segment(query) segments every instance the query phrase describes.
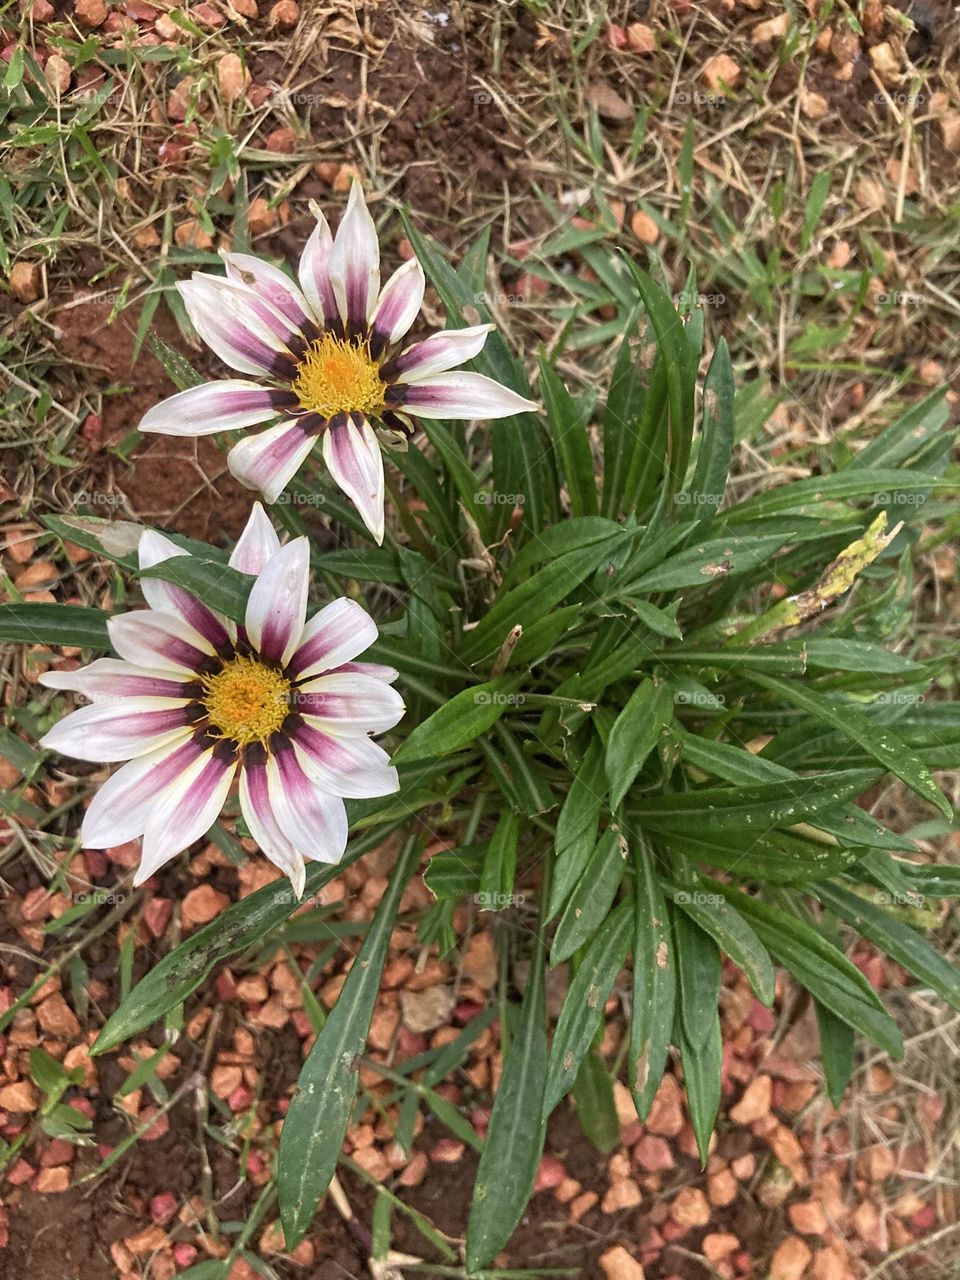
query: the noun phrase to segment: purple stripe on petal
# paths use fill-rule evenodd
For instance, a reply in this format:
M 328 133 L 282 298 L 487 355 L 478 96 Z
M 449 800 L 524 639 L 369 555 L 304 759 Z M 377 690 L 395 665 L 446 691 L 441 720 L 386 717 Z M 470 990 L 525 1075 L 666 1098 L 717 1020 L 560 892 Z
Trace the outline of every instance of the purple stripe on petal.
M 267 420 L 294 398 L 289 394 L 235 379 L 209 383 L 180 392 L 151 407 L 139 423 L 140 431 L 183 436 L 194 436 L 244 428 Z
M 425 288 L 425 281 L 422 267 L 417 259 L 413 258 L 398 269 L 388 280 L 379 297 L 371 323 L 373 333 L 371 347 L 372 352 L 376 357 L 387 347 L 399 341 L 410 329 L 421 307 Z
M 341 222 L 330 255 L 329 265 L 330 277 L 337 299 L 341 316 L 347 326 L 348 332 L 354 334 L 364 332 L 379 290 L 379 246 L 375 226 L 367 209 L 360 184 L 355 181 L 351 188 L 347 209 Z
M 375 642 L 378 634 L 374 621 L 359 604 L 346 598 L 341 598 L 327 605 L 310 619 L 304 627 L 300 644 L 289 662 L 289 672 L 296 677 L 305 678 L 312 674 L 333 669 L 354 658 Z
M 300 762 L 305 771 L 321 788 L 331 794 L 349 798 L 368 798 L 392 793 L 398 789 L 397 771 L 390 765 L 386 752 L 367 737 L 340 737 L 324 731 L 303 720 L 291 737 Z
M 267 766 L 274 812 L 284 835 L 303 857 L 330 863 L 339 861 L 345 849 L 348 831 L 345 808 L 341 799 L 325 793 L 304 773 L 291 746 L 287 744 L 275 753 Z
M 245 624 L 247 634 L 253 647 L 267 660 L 283 665 L 287 663 L 300 641 L 304 626 L 309 578 L 309 543 L 304 536 L 288 544 L 269 560 L 252 587 L 246 607 Z
M 491 324 L 484 324 L 460 330 L 451 330 L 439 332 L 407 348 L 388 366 L 384 368 L 383 375 L 388 381 L 401 381 L 414 382 L 429 375 L 449 370 L 474 358 L 482 349 L 488 335 L 495 327 Z
M 385 524 L 384 501 L 384 475 L 382 455 L 376 434 L 366 421 L 359 425 L 351 418 L 346 424 L 334 426 L 332 422 L 323 438 L 323 456 L 332 477 L 354 503 L 365 523 L 379 545 L 383 542 Z
M 190 708 L 186 705 L 151 709 L 151 701 L 120 699 L 116 702 L 98 702 L 75 711 L 56 724 L 41 740 L 41 745 L 77 759 L 98 762 L 109 762 L 134 758 L 163 745 L 165 739 L 172 738 L 190 722 Z
M 389 402 L 393 408 L 403 408 L 420 417 L 466 419 L 501 418 L 536 409 L 537 405 L 484 375 L 470 372 L 450 372 L 437 374 L 421 382 L 395 384 L 390 387 Z
M 298 331 L 306 324 L 313 325 L 313 317 L 303 294 L 281 269 L 252 255 L 239 253 L 222 253 L 228 277 L 244 284 L 259 295 L 271 306 L 285 317 Z
M 304 431 L 298 420 L 292 420 L 280 424 L 256 435 L 246 437 L 233 447 L 228 456 L 228 468 L 246 486 L 260 491 L 269 504 L 276 501 L 291 478 L 295 475 L 315 444 L 315 438 Z
M 291 357 L 288 349 L 271 326 L 263 323 L 252 306 L 247 304 L 246 296 L 255 297 L 249 290 L 221 278 L 198 274 L 178 285 L 192 323 L 203 341 L 231 367 L 240 372 L 257 375 L 270 374 L 281 356 Z
M 237 768 L 236 758 L 229 752 L 211 748 L 169 784 L 158 796 L 149 816 L 144 833 L 142 859 L 133 883 L 140 884 L 174 856 L 208 831 L 221 811 Z
M 329 327 L 334 321 L 338 327 L 341 323 L 337 301 L 330 278 L 329 263 L 333 240 L 328 224 L 322 213 L 315 207 L 317 223 L 302 253 L 298 269 L 298 278 L 305 298 L 312 309 L 317 320 L 323 320 Z
M 212 646 L 205 650 L 201 649 L 202 637 L 191 629 L 175 614 L 150 609 L 118 615 L 108 620 L 108 629 L 113 647 L 120 656 L 139 665 L 169 667 L 192 673 L 197 671 L 213 653 Z
M 125 764 L 100 787 L 84 817 L 81 836 L 83 844 L 94 849 L 109 848 L 141 835 L 144 831 L 149 811 L 159 792 L 170 783 L 200 755 L 202 748 L 195 738 L 191 737 L 172 748 L 168 746 Z

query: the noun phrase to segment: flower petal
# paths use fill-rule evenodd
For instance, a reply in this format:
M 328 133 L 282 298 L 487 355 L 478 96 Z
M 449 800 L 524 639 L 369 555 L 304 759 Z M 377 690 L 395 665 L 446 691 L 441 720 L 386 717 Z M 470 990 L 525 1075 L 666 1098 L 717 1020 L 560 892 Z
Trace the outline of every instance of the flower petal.
M 380 284 L 379 257 L 379 245 L 375 225 L 366 205 L 361 184 L 353 181 L 346 211 L 340 224 L 330 253 L 329 264 L 330 277 L 342 320 L 350 333 L 359 333 L 365 329 L 375 306 Z
M 182 586 L 156 578 L 140 577 L 141 589 L 151 609 L 176 614 L 207 643 L 218 649 L 230 643 L 235 637 L 235 631 L 229 623 Z M 138 544 L 139 567 L 142 571 L 172 558 L 190 556 L 188 552 L 157 531 L 145 529 Z
M 41 746 L 79 760 L 101 763 L 133 759 L 162 746 L 172 744 L 183 737 L 183 732 L 189 721 L 188 705 L 184 700 L 144 698 L 127 698 L 114 702 L 98 703 L 83 707 L 69 714 L 51 729 L 40 741 Z
M 248 520 L 229 559 L 230 567 L 246 574 L 255 575 L 259 574 L 268 562 L 280 549 L 280 541 L 271 521 L 259 502 L 254 502 Z
M 140 421 L 138 430 L 180 436 L 195 436 L 239 429 L 258 424 L 281 412 L 284 406 L 293 403 L 293 396 L 239 378 L 206 383 L 180 392 L 152 407 Z
M 471 372 L 451 372 L 434 375 L 419 382 L 391 386 L 390 407 L 404 409 L 421 418 L 435 419 L 483 419 L 508 417 L 525 411 L 535 410 L 538 406 L 486 376 Z
M 378 348 L 373 354 L 379 354 L 384 348 L 397 342 L 409 331 L 421 308 L 425 289 L 425 279 L 422 267 L 418 259 L 412 258 L 395 271 L 381 291 L 371 322 L 375 343 Z
M 228 278 L 246 285 L 289 320 L 296 330 L 302 329 L 304 325 L 314 323 L 311 309 L 302 292 L 284 271 L 268 262 L 250 254 L 222 252 L 222 256 L 225 264 Z
M 291 674 L 302 679 L 335 669 L 348 662 L 368 648 L 377 640 L 378 632 L 372 617 L 355 601 L 342 597 L 331 602 L 306 622 L 299 645 L 289 664 Z
M 394 793 L 400 788 L 396 769 L 389 764 L 389 755 L 368 737 L 347 737 L 327 731 L 311 719 L 305 719 L 290 736 L 300 763 L 307 775 L 327 793 L 348 798 L 370 798 Z
M 255 296 L 241 286 L 218 277 L 196 274 L 190 280 L 178 283 L 178 287 L 193 325 L 201 339 L 230 367 L 240 372 L 255 375 L 270 375 L 283 360 L 292 370 L 296 362 L 286 344 L 270 325 L 264 323 L 250 302 Z
M 187 738 L 163 746 L 125 764 L 98 789 L 83 819 L 81 840 L 86 847 L 97 849 L 111 848 L 143 834 L 151 810 L 156 803 L 159 792 L 195 761 L 203 749 L 195 737 L 188 732 Z
M 137 666 L 122 659 L 100 658 L 85 667 L 72 671 L 48 671 L 39 676 L 40 683 L 47 687 L 77 692 L 92 702 L 104 702 L 114 699 L 136 697 L 151 697 L 183 699 L 189 696 L 185 691 L 187 682 L 168 671 L 153 670 Z
M 405 349 L 384 371 L 387 380 L 415 382 L 430 375 L 446 371 L 466 362 L 474 357 L 483 349 L 487 335 L 495 328 L 490 323 L 459 330 L 449 330 L 435 333 Z
M 172 858 L 206 833 L 217 819 L 227 798 L 237 767 L 236 759 L 217 748 L 208 748 L 159 794 L 148 818 L 144 833 L 142 858 L 134 877 L 134 885 L 141 884 Z
M 305 881 L 305 868 L 303 855 L 297 851 L 281 830 L 270 791 L 265 753 L 248 750 L 245 754 L 241 771 L 239 789 L 240 806 L 246 825 L 260 849 L 290 880 L 297 900 L 302 897 Z
M 339 862 L 346 848 L 348 829 L 346 813 L 342 799 L 325 793 L 304 773 L 293 750 L 288 747 L 278 752 L 267 761 L 270 794 L 274 812 L 284 836 L 303 857 L 327 863 Z
M 113 648 L 123 658 L 139 666 L 194 675 L 206 658 L 214 655 L 214 647 L 176 614 L 148 609 L 120 614 L 108 619 L 107 626 Z
M 348 673 L 367 675 L 388 683 L 392 683 L 400 677 L 397 669 L 384 664 L 364 662 L 346 662 L 331 671 L 331 674 Z
M 316 318 L 329 324 L 334 321 L 339 322 L 339 309 L 331 281 L 329 268 L 333 239 L 326 219 L 321 211 L 314 206 L 317 223 L 301 255 L 298 270 L 298 277 L 302 291 Z
M 268 503 L 276 502 L 286 485 L 299 469 L 314 446 L 315 438 L 304 431 L 296 420 L 288 420 L 257 434 L 246 437 L 233 446 L 228 456 L 228 466 L 233 475 L 246 486 L 260 491 Z
M 332 477 L 354 503 L 378 545 L 382 543 L 384 535 L 384 471 L 380 446 L 373 428 L 364 419 L 358 424 L 351 416 L 346 422 L 329 426 L 323 435 L 323 456 Z
M 309 581 L 309 544 L 306 537 L 299 537 L 280 549 L 258 576 L 249 595 L 245 617 L 245 626 L 250 642 L 263 657 L 281 665 L 285 665 L 299 644 L 304 627 Z
M 387 683 L 368 675 L 341 673 L 324 675 L 311 680 L 297 688 L 292 695 L 291 709 L 323 721 L 326 727 L 347 736 L 384 732 L 394 726 L 403 716 L 405 708 L 401 695 Z

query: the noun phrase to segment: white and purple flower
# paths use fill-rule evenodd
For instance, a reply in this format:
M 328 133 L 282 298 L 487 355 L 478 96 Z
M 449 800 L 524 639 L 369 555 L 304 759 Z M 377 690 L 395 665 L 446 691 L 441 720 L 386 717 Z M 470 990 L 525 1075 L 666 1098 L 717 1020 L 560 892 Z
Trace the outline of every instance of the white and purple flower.
M 335 864 L 341 858 L 348 838 L 344 797 L 376 797 L 397 791 L 398 779 L 387 753 L 368 736 L 392 728 L 405 712 L 401 697 L 390 685 L 398 673 L 390 667 L 354 661 L 377 638 L 377 628 L 363 607 L 341 597 L 306 619 L 310 551 L 305 537 L 283 546 L 258 502 L 228 563 L 254 578 L 242 626 L 215 612 L 182 587 L 154 578 L 141 579 L 148 609 L 113 616 L 107 624 L 117 658 L 102 658 L 74 672 L 48 672 L 42 679 L 47 686 L 79 692 L 90 704 L 69 714 L 44 737 L 41 745 L 84 761 L 126 763 L 99 789 L 85 816 L 80 838 L 90 848 L 107 848 L 143 836 L 143 854 L 134 882 L 139 884 L 209 830 L 238 778 L 242 818 L 264 854 L 289 877 L 299 898 L 304 888 L 306 858 Z M 140 569 L 188 553 L 158 532 L 146 531 L 139 542 Z
M 481 373 L 452 371 L 480 353 L 492 324 L 439 332 L 405 347 L 401 344 L 420 312 L 425 286 L 423 269 L 415 257 L 403 264 L 381 288 L 379 241 L 359 184 L 355 182 L 335 239 L 322 213 L 298 263 L 299 288 L 280 269 L 251 255 L 224 253 L 226 278 L 199 272 L 178 286 L 195 329 L 208 346 L 233 370 L 258 380 L 232 379 L 213 382 L 180 392 L 150 410 L 140 424 L 141 431 L 190 436 L 246 428 L 279 418 L 264 431 L 243 437 L 229 452 L 228 466 L 239 480 L 274 503 L 318 442 L 332 477 L 352 500 L 378 544 L 384 536 L 384 472 L 379 440 L 372 421 L 390 430 L 410 433 L 413 419 L 499 419 L 537 406 Z

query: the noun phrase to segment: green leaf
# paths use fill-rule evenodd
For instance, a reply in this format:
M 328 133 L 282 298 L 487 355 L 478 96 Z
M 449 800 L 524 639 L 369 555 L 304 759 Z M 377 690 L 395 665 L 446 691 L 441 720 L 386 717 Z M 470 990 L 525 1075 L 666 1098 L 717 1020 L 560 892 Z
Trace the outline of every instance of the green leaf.
M 775 985 L 775 973 L 769 954 L 760 942 L 755 932 L 739 912 L 729 906 L 723 894 L 704 892 L 693 885 L 687 888 L 673 890 L 671 900 L 680 910 L 694 920 L 743 971 L 761 1002 L 768 1006 L 772 1005 Z
M 633 863 L 636 876 L 633 959 L 634 968 L 628 1082 L 640 1121 L 646 1119 L 663 1074 L 673 1028 L 677 993 L 677 957 L 667 907 L 654 865 L 653 853 L 644 840 L 638 840 L 634 847 Z
M 631 592 L 647 593 L 704 585 L 720 578 L 731 578 L 747 572 L 770 561 L 774 553 L 792 541 L 793 534 L 788 532 L 764 536 L 731 536 L 706 542 L 672 556 L 659 566 L 630 581 L 627 588 Z
M 821 1058 L 824 1069 L 828 1096 L 835 1107 L 839 1108 L 844 1094 L 852 1074 L 854 1063 L 854 1028 L 838 1017 L 816 999 L 814 1005 L 819 1029 Z
M 481 876 L 487 849 L 487 844 L 477 844 L 440 851 L 432 855 L 427 862 L 423 878 L 427 887 L 438 902 L 455 901 L 480 893 Z
M 287 1250 L 294 1248 L 308 1230 L 321 1196 L 327 1189 L 335 1171 L 350 1118 L 359 1078 L 357 1058 L 363 1054 L 400 899 L 422 855 L 422 842 L 411 837 L 398 860 L 373 921 L 336 1002 L 307 1057 L 285 1119 L 278 1154 L 277 1193 Z
M 511 901 L 514 887 L 519 831 L 519 819 L 512 810 L 507 810 L 502 815 L 487 848 L 481 871 L 478 905 L 480 910 L 500 910 Z
M 670 685 L 647 679 L 636 687 L 614 723 L 607 742 L 605 765 L 609 788 L 611 808 L 616 810 L 659 739 L 664 727 L 673 718 L 673 697 Z
M 840 732 L 863 748 L 869 755 L 900 779 L 919 796 L 933 805 L 948 819 L 952 819 L 953 811 L 950 802 L 937 785 L 926 766 L 890 728 L 878 724 L 853 707 L 841 705 L 822 694 L 806 687 L 770 676 L 750 672 L 747 679 L 805 711 L 815 719 Z
M 865 939 L 902 966 L 922 982 L 930 986 L 952 1008 L 960 1010 L 960 971 L 950 963 L 914 929 L 879 906 L 837 884 L 820 884 L 810 889 L 826 907 L 859 932 Z
M 636 434 L 647 393 L 648 372 L 643 369 L 639 355 L 635 358 L 634 348 L 638 345 L 636 324 L 632 316 L 626 322 L 612 375 L 602 422 L 603 442 L 603 478 L 602 511 L 607 518 L 615 519 L 620 510 L 633 451 L 645 442 L 637 442 Z
M 597 1049 L 591 1049 L 583 1060 L 573 1086 L 573 1097 L 580 1123 L 585 1135 L 603 1155 L 608 1155 L 620 1143 L 620 1125 L 615 1103 L 613 1083 L 609 1069 Z
M 620 903 L 603 923 L 588 946 L 572 979 L 556 1026 L 547 1070 L 543 1114 L 544 1121 L 576 1081 L 578 1072 L 602 1017 L 605 1002 L 625 961 L 633 932 L 635 911 L 632 899 Z
M 579 766 L 575 771 L 566 797 L 559 813 L 554 836 L 555 862 L 550 887 L 547 921 L 551 920 L 561 908 L 579 879 L 596 844 L 599 818 L 606 791 L 606 781 L 603 767 L 604 749 L 599 737 L 594 737 Z
M 503 715 L 513 701 L 519 681 L 509 677 L 500 678 L 462 690 L 430 716 L 414 728 L 393 757 L 394 763 L 442 756 L 468 744 L 489 730 Z
M 628 847 L 618 827 L 612 823 L 602 835 L 560 918 L 551 950 L 551 965 L 557 965 L 567 959 L 587 941 L 607 916 L 623 876 Z
M 540 356 L 540 384 L 553 439 L 565 479 L 573 517 L 598 515 L 597 486 L 592 453 L 584 408 L 575 401 L 545 358 Z
M 68 645 L 84 648 L 107 650 L 111 647 L 106 623 L 110 615 L 102 610 L 80 606 L 41 603 L 0 604 L 0 641 L 4 642 L 58 646 Z
M 706 1018 L 706 1024 L 697 1044 L 692 1042 L 686 1033 L 687 1020 L 683 1017 L 679 1018 L 681 1028 L 678 1036 L 688 1108 L 701 1159 L 701 1167 L 706 1166 L 709 1150 L 709 1144 L 719 1107 L 722 1081 L 722 1036 L 718 1011 L 714 1009 Z
M 700 526 L 709 523 L 716 514 L 724 495 L 735 437 L 734 379 L 726 341 L 722 336 L 717 343 L 704 383 L 702 429 L 696 467 L 689 490 L 677 495 L 676 502 L 684 506 L 683 515 Z
M 685 1037 L 695 1049 L 703 1048 L 710 1033 L 718 1007 L 721 978 L 720 954 L 716 943 L 690 916 L 681 911 L 671 912 L 679 978 L 679 1013 Z
M 823 516 L 823 503 L 851 498 L 877 498 L 879 505 L 887 505 L 880 500 L 891 495 L 929 491 L 939 483 L 937 476 L 884 468 L 873 470 L 846 471 L 823 477 L 818 476 L 775 487 L 726 510 L 723 517 L 726 523 L 742 522 L 785 511 Z
M 469 1274 L 487 1264 L 506 1243 L 518 1223 L 529 1198 L 543 1150 L 546 1128 L 541 1118 L 547 1067 L 546 1004 L 544 976 L 544 947 L 541 931 L 534 950 L 517 1029 L 507 1052 L 477 1172 L 467 1230 L 466 1263 Z
M 774 830 L 768 835 L 752 834 L 748 843 L 733 837 L 726 839 L 721 835 L 699 840 L 695 836 L 673 832 L 664 839 L 670 848 L 690 861 L 724 869 L 736 874 L 738 880 L 777 884 L 799 884 L 833 875 L 846 870 L 857 862 L 863 851 L 804 839 Z

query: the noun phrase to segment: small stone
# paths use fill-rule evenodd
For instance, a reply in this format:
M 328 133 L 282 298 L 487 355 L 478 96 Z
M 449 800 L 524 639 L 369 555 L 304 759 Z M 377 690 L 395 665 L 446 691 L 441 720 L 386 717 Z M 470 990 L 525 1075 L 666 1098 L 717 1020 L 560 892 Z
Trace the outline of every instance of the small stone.
M 676 1195 L 670 1209 L 670 1217 L 681 1226 L 688 1227 L 698 1227 L 707 1225 L 711 1218 L 710 1206 L 703 1192 L 696 1187 L 683 1187 Z
M 656 244 L 660 235 L 660 230 L 656 223 L 647 213 L 638 209 L 633 214 L 630 221 L 631 230 L 642 243 L 648 245 Z
M 28 1081 L 21 1081 L 0 1088 L 0 1109 L 16 1113 L 30 1113 L 36 1110 L 38 1105 L 38 1094 L 33 1084 Z
M 718 94 L 723 92 L 724 88 L 734 89 L 741 78 L 741 69 L 738 63 L 727 54 L 721 53 L 710 58 L 704 65 L 702 72 L 702 76 L 711 91 Z
M 873 46 L 869 50 L 869 55 L 874 68 L 881 80 L 888 84 L 897 84 L 901 77 L 900 61 L 889 42 L 883 42 Z
M 633 109 L 611 85 L 603 80 L 592 84 L 588 90 L 588 97 L 600 117 L 612 123 L 622 123 L 632 120 L 634 115 Z
M 753 1177 L 756 1170 L 756 1157 L 751 1151 L 742 1156 L 738 1157 L 731 1161 L 730 1169 L 738 1181 L 746 1181 Z
M 671 1075 L 664 1075 L 654 1099 L 645 1127 L 649 1132 L 668 1137 L 676 1137 L 684 1127 L 684 1120 L 679 1087 L 675 1078 Z
M 822 1206 L 816 1199 L 792 1204 L 788 1209 L 788 1216 L 794 1229 L 801 1234 L 821 1236 L 826 1232 L 828 1225 L 826 1215 Z
M 18 262 L 11 268 L 8 279 L 10 289 L 16 299 L 25 305 L 37 300 L 40 296 L 42 291 L 40 267 L 36 263 L 24 262 Z
M 749 1125 L 770 1113 L 772 1094 L 772 1078 L 766 1075 L 758 1075 L 751 1081 L 740 1100 L 730 1111 L 730 1117 L 736 1124 Z
M 41 1193 L 48 1194 L 61 1193 L 68 1190 L 70 1183 L 69 1170 L 61 1166 L 41 1170 L 34 1184 L 35 1190 Z
M 227 895 L 214 889 L 210 884 L 203 884 L 187 893 L 182 905 L 182 919 L 185 929 L 208 923 L 230 905 L 230 900 Z
M 278 216 L 276 209 L 271 208 L 264 196 L 257 196 L 250 204 L 247 215 L 248 228 L 252 234 L 257 235 L 272 229 L 277 224 Z
M 415 1033 L 426 1033 L 446 1024 L 456 1003 L 456 999 L 452 987 L 442 986 L 435 986 L 419 992 L 403 990 L 400 995 L 403 1022 L 407 1029 Z
M 171 121 L 183 122 L 186 118 L 192 104 L 193 96 L 194 79 L 190 76 L 183 76 L 170 92 L 167 99 L 167 116 Z
M 645 1134 L 636 1145 L 633 1150 L 634 1157 L 641 1168 L 647 1172 L 660 1172 L 675 1168 L 675 1163 L 671 1149 L 664 1138 L 650 1134 Z
M 714 1266 L 723 1259 L 728 1257 L 740 1247 L 739 1237 L 730 1233 L 712 1232 L 704 1236 L 701 1247 L 704 1255 Z
M 124 1238 L 123 1243 L 135 1259 L 154 1252 L 166 1246 L 167 1242 L 166 1232 L 158 1225 L 154 1224 L 133 1235 Z
M 609 1214 L 638 1206 L 642 1201 L 642 1193 L 637 1183 L 629 1178 L 620 1178 L 611 1182 L 601 1205 L 601 1212 Z
M 356 166 L 348 164 L 341 164 L 336 171 L 332 184 L 334 192 L 342 194 L 348 193 L 354 181 L 361 182 L 362 176 Z
M 716 1207 L 723 1207 L 733 1203 L 738 1193 L 737 1179 L 732 1169 L 723 1167 L 707 1177 L 707 1193 L 710 1204 Z
M 556 1189 L 563 1183 L 566 1177 L 566 1169 L 564 1164 L 552 1154 L 546 1152 L 541 1159 L 534 1184 L 534 1192 L 550 1189 Z
M 277 0 L 270 10 L 268 21 L 268 27 L 283 30 L 289 30 L 296 26 L 299 20 L 300 14 L 299 6 L 295 0 Z
M 259 14 L 258 6 L 255 0 L 228 0 L 231 9 L 242 17 L 253 19 L 257 18 Z
M 811 90 L 803 89 L 800 94 L 800 107 L 803 114 L 813 120 L 820 120 L 826 115 L 829 108 L 828 100 L 821 94 Z
M 297 149 L 298 142 L 296 133 L 290 127 L 282 127 L 274 130 L 268 135 L 265 141 L 265 149 L 278 154 L 293 154 Z
M 69 88 L 72 74 L 69 63 L 61 56 L 57 54 L 50 54 L 44 67 L 44 76 L 48 85 L 55 95 L 59 96 L 67 92 Z
M 625 33 L 626 46 L 633 52 L 639 54 L 645 54 L 655 52 L 656 48 L 656 40 L 653 30 L 648 26 L 642 23 L 636 22 L 627 26 Z
M 800 1280 L 807 1268 L 812 1258 L 811 1250 L 803 1240 L 796 1236 L 790 1236 L 776 1249 L 770 1264 L 770 1280 Z
M 599 1258 L 600 1265 L 607 1280 L 645 1280 L 643 1267 L 628 1251 L 623 1245 L 617 1245 L 605 1251 Z
M 103 0 L 75 0 L 74 12 L 79 24 L 89 29 L 94 29 L 99 27 L 107 20 L 108 10 Z
M 435 1144 L 430 1154 L 430 1159 L 435 1162 L 448 1163 L 458 1163 L 465 1153 L 465 1144 L 452 1138 L 440 1138 Z
M 172 915 L 173 904 L 171 900 L 159 897 L 151 897 L 144 906 L 143 915 L 144 924 L 152 937 L 158 940 L 164 936 Z
M 569 1215 L 572 1222 L 576 1223 L 580 1221 L 585 1214 L 597 1204 L 599 1197 L 597 1193 L 592 1191 L 585 1191 L 571 1202 Z
M 243 1080 L 241 1067 L 233 1065 L 220 1065 L 213 1068 L 210 1079 L 210 1084 L 213 1094 L 222 1099 L 226 1099 L 241 1085 Z
M 163 1192 L 153 1196 L 150 1201 L 149 1210 L 152 1221 L 159 1226 L 166 1226 L 173 1218 L 177 1212 L 178 1204 L 176 1196 L 171 1192 Z
M 50 1034 L 69 1040 L 77 1039 L 81 1033 L 79 1022 L 61 994 L 57 993 L 48 997 L 37 1007 L 37 1017 L 42 1028 Z
M 243 93 L 249 80 L 249 74 L 246 70 L 239 56 L 235 53 L 228 53 L 221 56 L 217 64 L 217 80 L 220 94 L 226 104 L 231 105 L 238 100 Z
M 781 39 L 786 35 L 790 25 L 790 16 L 789 12 L 783 12 L 775 17 L 758 24 L 751 32 L 751 44 L 757 45 Z
M 418 1186 L 422 1182 L 427 1170 L 428 1163 L 426 1153 L 417 1151 L 412 1154 L 409 1162 L 398 1178 L 400 1185 L 409 1187 Z

